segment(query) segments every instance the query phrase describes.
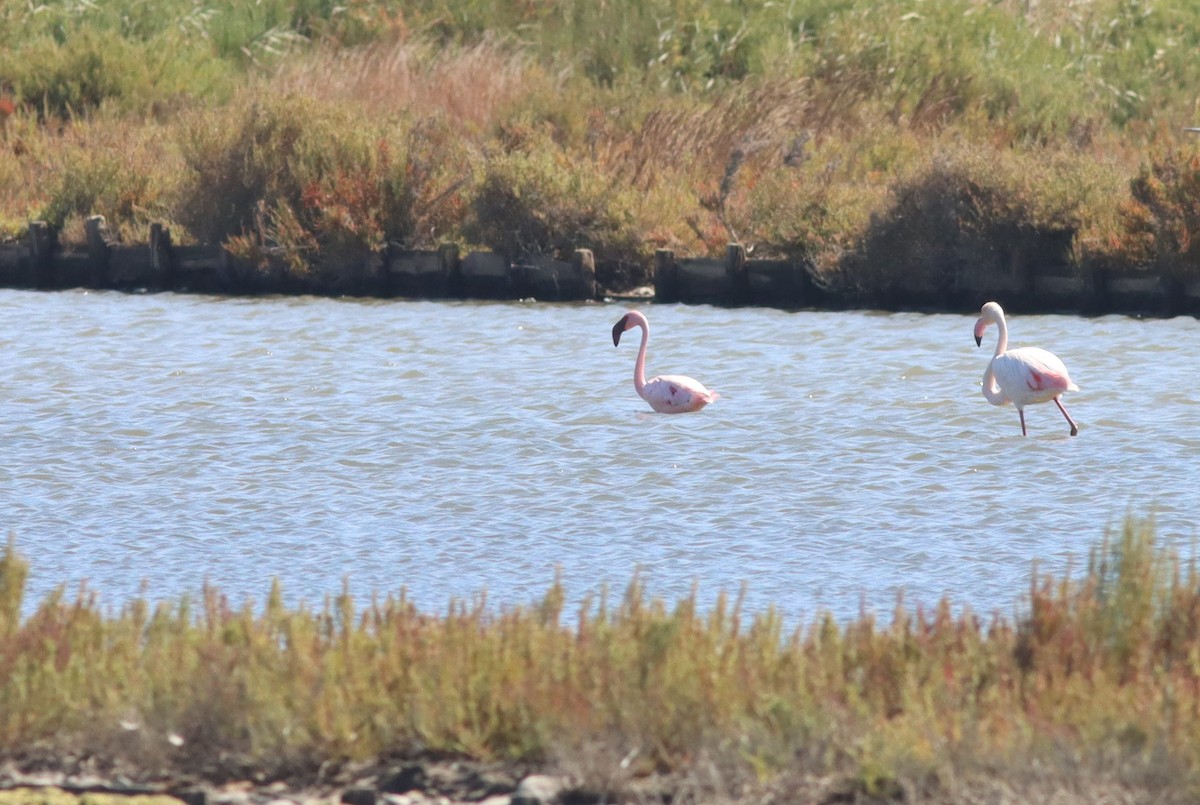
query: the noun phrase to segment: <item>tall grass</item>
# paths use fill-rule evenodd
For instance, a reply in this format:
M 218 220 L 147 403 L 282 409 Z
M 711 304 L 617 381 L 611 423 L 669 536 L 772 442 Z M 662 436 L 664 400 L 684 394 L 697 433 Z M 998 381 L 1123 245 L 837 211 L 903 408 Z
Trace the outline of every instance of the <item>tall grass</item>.
M 409 3 L 401 10 L 379 0 L 344 5 L 312 0 L 273 0 L 248 5 L 221 0 L 199 6 L 189 1 L 93 3 L 59 0 L 35 5 L 8 3 L 0 11 L 0 79 L 24 101 L 77 112 L 106 100 L 144 102 L 152 94 L 221 98 L 238 72 L 267 68 L 315 46 L 342 48 L 414 39 L 469 48 L 498 37 L 552 70 L 569 70 L 597 86 L 691 93 L 719 90 L 750 77 L 812 77 L 828 92 L 870 101 L 919 125 L 941 125 L 975 109 L 1021 136 L 1054 137 L 1087 120 L 1123 128 L 1188 112 L 1200 67 L 1191 56 L 1200 40 L 1200 10 L 1181 0 L 1150 4 L 1118 0 L 1067 5 L 952 0 L 933 5 L 915 0 L 815 0 L 803 3 L 699 3 L 694 0 L 646 0 L 588 3 L 459 0 Z M 173 63 L 184 69 L 156 69 Z
M 462 49 L 441 49 L 430 43 L 414 41 L 378 42 L 359 48 L 324 47 L 287 60 L 258 87 L 259 92 L 285 96 L 302 96 L 327 104 L 341 105 L 351 102 L 357 113 L 373 119 L 398 114 L 442 115 L 465 129 L 464 135 L 478 135 L 502 116 L 503 110 L 522 104 L 530 95 L 555 94 L 560 87 L 520 49 L 487 39 Z
M 693 773 L 698 765 L 720 757 L 726 784 L 766 784 L 797 774 L 837 775 L 868 793 L 942 789 L 964 779 L 1039 765 L 1043 773 L 1081 780 L 1093 775 L 1157 795 L 1194 796 L 1200 783 L 1200 579 L 1196 566 L 1157 546 L 1152 523 L 1130 519 L 1095 548 L 1082 578 L 1033 576 L 1029 597 L 1014 620 L 959 611 L 946 599 L 930 609 L 898 607 L 887 624 L 868 614 L 844 624 L 825 616 L 789 632 L 777 611 L 749 613 L 724 596 L 703 612 L 692 595 L 672 605 L 648 597 L 636 577 L 619 601 L 589 600 L 569 615 L 565 591 L 557 582 L 537 604 L 497 611 L 482 598 L 454 603 L 443 615 L 424 614 L 402 593 L 358 604 L 348 589 L 317 609 L 285 607 L 277 584 L 261 605 L 232 606 L 216 589 L 172 603 L 133 602 L 108 615 L 85 590 L 71 602 L 60 590 L 21 618 L 26 565 L 11 542 L 0 560 L 0 754 L 14 756 L 32 746 L 65 751 L 81 748 L 128 764 L 222 777 L 243 774 L 311 776 L 322 762 L 430 751 L 592 768 L 590 786 L 621 786 L 648 772 Z

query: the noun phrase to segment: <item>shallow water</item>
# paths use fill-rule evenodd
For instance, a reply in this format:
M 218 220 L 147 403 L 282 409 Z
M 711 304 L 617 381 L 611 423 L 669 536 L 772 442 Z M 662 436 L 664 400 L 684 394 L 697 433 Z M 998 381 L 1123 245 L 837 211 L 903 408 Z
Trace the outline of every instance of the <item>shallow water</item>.
M 1028 408 L 1029 438 L 1022 438 L 1015 409 L 991 407 L 980 394 L 980 379 L 994 346 L 994 329 L 977 350 L 971 332 L 975 316 L 643 306 L 653 325 L 648 372 L 690 374 L 723 395 L 697 415 L 653 415 L 631 387 L 637 333 L 614 349 L 609 332 L 625 306 L 421 302 L 0 291 L 0 350 L 5 367 L 1 522 L 32 565 L 26 610 L 60 583 L 72 594 L 82 580 L 114 611 L 139 594 L 155 601 L 199 592 L 207 579 L 238 604 L 263 599 L 276 576 L 288 601 L 318 605 L 344 583 L 361 599 L 405 590 L 427 612 L 484 593 L 494 607 L 537 601 L 560 571 L 573 602 L 607 584 L 615 600 L 638 569 L 650 592 L 674 602 L 696 587 L 704 604 L 744 586 L 746 611 L 775 606 L 793 623 L 808 623 L 820 610 L 851 618 L 866 607 L 888 618 L 901 590 L 907 605 L 934 604 L 941 596 L 984 613 L 1017 611 L 1035 560 L 1047 571 L 1079 570 L 1091 548 L 1129 513 L 1155 516 L 1160 540 L 1191 550 L 1200 498 L 1193 470 L 1200 452 L 1200 405 L 1192 356 L 1200 331 L 1197 321 L 1017 315 L 1009 320 L 1012 345 L 1042 345 L 1063 357 L 1080 389 L 1064 399 L 1082 431 L 1074 439 L 1054 405 Z

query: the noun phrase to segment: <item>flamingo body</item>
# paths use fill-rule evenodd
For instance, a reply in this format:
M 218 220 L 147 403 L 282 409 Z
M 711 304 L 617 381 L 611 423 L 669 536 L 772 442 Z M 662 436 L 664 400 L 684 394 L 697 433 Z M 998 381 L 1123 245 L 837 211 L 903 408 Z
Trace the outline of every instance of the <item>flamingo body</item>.
M 638 327 L 642 329 L 641 342 L 634 370 L 634 385 L 636 392 L 658 413 L 681 413 L 698 411 L 719 397 L 717 393 L 709 390 L 700 382 L 690 377 L 679 375 L 665 375 L 653 377 L 648 382 L 645 378 L 645 361 L 649 338 L 649 327 L 647 318 L 639 311 L 629 311 L 613 326 L 612 333 L 614 346 L 618 346 L 623 331 Z
M 679 375 L 665 375 L 651 378 L 639 392 L 640 396 L 647 401 L 654 410 L 661 413 L 677 413 L 690 412 L 699 410 L 714 400 L 716 395 L 699 382 L 690 377 Z
M 1072 436 L 1078 433 L 1077 425 L 1067 412 L 1060 399 L 1064 392 L 1078 390 L 1078 386 L 1070 379 L 1066 366 L 1055 354 L 1035 346 L 1007 350 L 1007 326 L 1002 308 L 996 302 L 988 302 L 982 307 L 980 316 L 975 325 L 974 334 L 977 345 L 981 344 L 982 336 L 988 325 L 996 325 L 999 334 L 995 353 L 983 376 L 983 395 L 994 405 L 1012 404 L 1018 409 L 1023 435 L 1027 434 L 1024 413 L 1025 405 L 1053 401 L 1067 420 Z

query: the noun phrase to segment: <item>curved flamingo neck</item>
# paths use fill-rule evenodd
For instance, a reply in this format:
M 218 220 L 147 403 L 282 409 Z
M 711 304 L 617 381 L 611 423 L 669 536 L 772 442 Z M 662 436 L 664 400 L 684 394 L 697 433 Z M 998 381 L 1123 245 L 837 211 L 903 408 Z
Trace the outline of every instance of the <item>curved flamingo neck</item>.
M 1005 396 L 1000 389 L 995 377 L 994 364 L 996 359 L 1007 350 L 1008 341 L 1007 324 L 1003 314 L 989 316 L 992 323 L 996 324 L 998 335 L 995 352 L 985 371 L 982 385 L 985 398 L 994 405 L 1004 404 L 1007 400 Z
M 998 338 L 994 357 L 1001 355 L 1007 349 L 1008 341 L 1007 325 L 1003 315 L 994 320 L 998 330 Z
M 1008 401 L 1001 391 L 995 377 L 994 368 L 995 357 L 993 357 L 983 375 L 982 386 L 983 393 L 986 399 L 993 405 L 1001 405 Z
M 640 397 L 646 384 L 645 375 L 645 365 L 649 336 L 649 325 L 645 317 L 639 313 L 634 316 L 633 320 L 636 326 L 640 327 L 642 332 L 640 345 L 634 369 L 634 386 Z

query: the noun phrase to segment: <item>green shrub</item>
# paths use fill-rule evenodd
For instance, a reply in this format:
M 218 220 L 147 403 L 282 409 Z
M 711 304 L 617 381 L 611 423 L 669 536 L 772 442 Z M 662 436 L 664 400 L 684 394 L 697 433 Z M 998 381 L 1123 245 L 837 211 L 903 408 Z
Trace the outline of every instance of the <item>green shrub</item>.
M 632 192 L 616 183 L 589 159 L 574 159 L 541 132 L 524 132 L 509 153 L 493 154 L 483 160 L 470 195 L 470 214 L 463 226 L 463 236 L 468 242 L 495 250 L 514 259 L 526 254 L 542 254 L 569 261 L 575 248 L 592 248 L 598 261 L 610 264 L 645 265 L 649 258 L 635 228 L 636 200 Z M 602 285 L 609 279 L 597 276 Z
M 147 96 L 145 88 L 150 80 L 141 50 L 124 39 L 92 31 L 84 31 L 71 38 L 70 44 L 61 44 L 49 39 L 35 40 L 0 56 L 0 73 L 13 88 L 17 95 L 46 116 L 63 117 L 86 114 L 112 100 L 134 95 Z

